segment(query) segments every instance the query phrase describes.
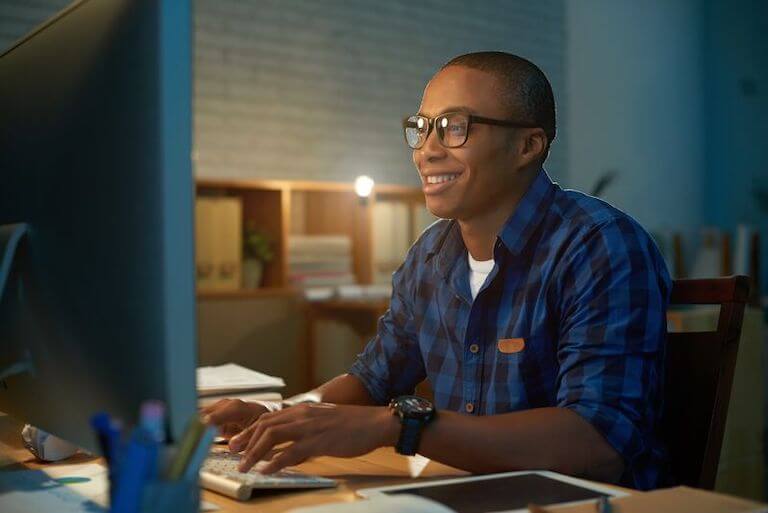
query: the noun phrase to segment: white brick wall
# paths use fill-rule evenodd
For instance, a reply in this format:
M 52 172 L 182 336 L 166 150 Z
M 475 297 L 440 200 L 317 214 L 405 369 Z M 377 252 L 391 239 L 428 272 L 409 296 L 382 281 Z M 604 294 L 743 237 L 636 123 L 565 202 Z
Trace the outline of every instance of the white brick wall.
M 416 184 L 415 173 L 400 132 L 400 117 L 417 109 L 425 82 L 442 63 L 458 54 L 477 50 L 502 49 L 528 57 L 542 67 L 553 83 L 560 113 L 564 112 L 564 8 L 561 0 L 487 0 L 470 3 L 465 0 L 380 1 L 342 0 L 196 0 L 195 43 L 195 174 L 207 177 L 247 177 L 349 181 L 359 174 L 371 174 L 378 182 Z M 4 47 L 68 2 L 61 0 L 0 0 L 0 44 Z M 560 133 L 547 167 L 555 176 L 564 177 L 566 136 Z

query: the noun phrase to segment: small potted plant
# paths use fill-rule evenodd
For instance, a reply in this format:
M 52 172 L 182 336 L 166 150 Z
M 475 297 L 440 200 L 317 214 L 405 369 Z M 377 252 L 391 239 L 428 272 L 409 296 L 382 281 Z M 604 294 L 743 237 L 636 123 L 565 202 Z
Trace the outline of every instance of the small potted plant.
M 243 237 L 243 258 L 242 277 L 244 289 L 256 289 L 261 285 L 264 264 L 270 262 L 274 255 L 267 237 L 257 229 L 255 221 L 251 220 L 247 220 L 244 228 Z

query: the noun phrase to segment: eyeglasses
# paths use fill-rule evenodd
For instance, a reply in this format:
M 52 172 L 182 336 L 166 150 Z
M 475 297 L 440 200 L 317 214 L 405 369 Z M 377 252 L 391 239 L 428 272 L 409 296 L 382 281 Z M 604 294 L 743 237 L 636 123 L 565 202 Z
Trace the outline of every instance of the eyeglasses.
M 522 128 L 535 128 L 535 125 L 513 121 L 498 120 L 469 114 L 462 112 L 448 112 L 432 118 L 418 115 L 409 116 L 403 120 L 403 126 L 405 139 L 409 147 L 413 149 L 419 149 L 424 145 L 433 127 L 435 128 L 439 141 L 444 147 L 451 148 L 461 147 L 466 142 L 470 128 L 473 123 Z

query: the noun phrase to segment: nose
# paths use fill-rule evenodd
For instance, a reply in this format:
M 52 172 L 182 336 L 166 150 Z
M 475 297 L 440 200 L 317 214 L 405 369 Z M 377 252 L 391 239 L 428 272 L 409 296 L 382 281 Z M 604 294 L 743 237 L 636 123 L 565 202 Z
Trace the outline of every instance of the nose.
M 446 157 L 446 149 L 440 142 L 437 134 L 437 130 L 433 128 L 430 132 L 423 146 L 418 151 L 421 157 L 428 162 L 430 162 Z

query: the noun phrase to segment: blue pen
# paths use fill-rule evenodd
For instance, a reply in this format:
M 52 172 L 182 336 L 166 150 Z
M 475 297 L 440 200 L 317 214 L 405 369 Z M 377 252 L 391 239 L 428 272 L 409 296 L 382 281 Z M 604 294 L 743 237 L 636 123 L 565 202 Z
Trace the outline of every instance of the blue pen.
M 165 406 L 163 402 L 155 400 L 149 400 L 142 402 L 140 410 L 140 425 L 156 444 L 148 444 L 149 452 L 149 458 L 148 479 L 153 480 L 157 479 L 159 474 L 160 460 L 160 445 L 165 441 Z
M 105 458 L 108 464 L 111 465 L 115 454 L 110 441 L 111 440 L 110 431 L 110 418 L 108 414 L 104 413 L 97 413 L 91 417 L 90 423 L 95 431 L 100 447 L 102 454 Z
M 97 413 L 91 419 L 91 424 L 95 431 L 100 445 L 102 454 L 107 462 L 108 468 L 108 476 L 110 484 L 110 499 L 113 500 L 120 469 L 121 437 L 120 424 L 114 420 L 106 413 Z
M 153 455 L 157 455 L 157 444 L 146 431 L 140 427 L 135 429 L 127 445 L 121 458 L 120 473 L 111 508 L 111 513 L 137 513 L 140 509 L 144 487 L 152 473 Z
M 150 435 L 153 439 L 159 443 L 165 442 L 165 406 L 163 402 L 155 400 L 149 400 L 142 402 L 140 410 L 140 424 Z

